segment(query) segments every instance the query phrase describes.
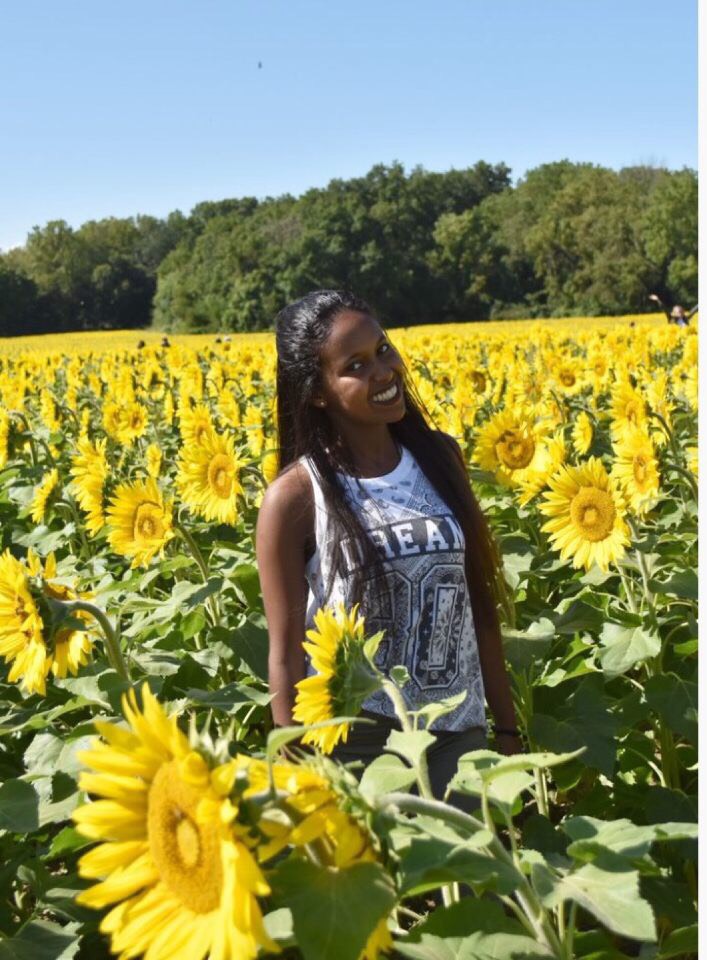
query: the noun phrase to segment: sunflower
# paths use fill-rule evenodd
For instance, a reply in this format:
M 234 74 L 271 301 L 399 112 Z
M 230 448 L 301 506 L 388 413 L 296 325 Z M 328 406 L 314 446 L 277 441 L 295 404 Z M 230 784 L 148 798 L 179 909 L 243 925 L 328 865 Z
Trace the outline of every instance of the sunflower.
M 179 422 L 179 428 L 183 443 L 185 448 L 201 445 L 214 437 L 216 433 L 210 410 L 205 404 L 196 404 L 192 406 L 185 404 L 180 407 Z
M 78 453 L 73 459 L 70 471 L 73 478 L 72 489 L 81 508 L 87 514 L 86 527 L 90 534 L 94 535 L 99 532 L 105 522 L 103 499 L 103 487 L 108 474 L 108 466 L 105 452 L 107 440 L 103 438 L 93 445 L 87 436 L 78 440 Z
M 0 408 L 0 468 L 5 466 L 9 457 L 9 444 L 10 422 L 10 418 L 6 411 Z
M 566 395 L 573 395 L 582 390 L 585 384 L 584 371 L 578 366 L 581 362 L 579 358 L 575 357 L 562 361 L 557 364 L 552 372 L 552 376 L 560 391 Z
M 164 546 L 173 535 L 172 522 L 172 501 L 165 498 L 153 477 L 132 484 L 124 483 L 117 487 L 106 512 L 109 528 L 108 541 L 115 552 L 132 559 L 132 567 L 147 566 L 158 552 L 162 555 Z
M 122 408 L 119 426 L 117 430 L 117 439 L 124 444 L 130 444 L 134 440 L 143 435 L 147 429 L 148 421 L 148 415 L 146 407 L 137 401 L 132 401 Z
M 612 440 L 619 439 L 627 430 L 645 426 L 647 419 L 647 410 L 645 401 L 642 393 L 625 380 L 616 384 L 612 391 L 610 411 L 612 420 L 611 427 Z
M 562 432 L 558 431 L 543 443 L 535 467 L 525 473 L 524 477 L 520 482 L 520 495 L 517 500 L 521 506 L 527 505 L 547 484 L 549 477 L 553 475 L 566 460 L 566 448 Z
M 533 470 L 541 467 L 542 433 L 524 412 L 515 413 L 510 410 L 501 410 L 479 429 L 473 456 L 481 468 L 494 473 L 499 481 L 507 485 L 516 485 L 522 482 Z
M 302 644 L 316 673 L 296 683 L 297 694 L 292 719 L 303 724 L 313 724 L 338 717 L 358 714 L 364 700 L 380 686 L 380 680 L 364 655 L 365 625 L 362 617 L 357 615 L 358 604 L 348 614 L 341 602 L 335 610 L 322 608 L 313 616 L 316 629 L 308 630 L 306 634 L 310 642 Z M 302 737 L 302 743 L 315 745 L 323 752 L 329 754 L 339 741 L 345 742 L 348 736 L 349 723 L 340 723 L 306 732 Z
M 147 470 L 149 475 L 155 479 L 159 476 L 162 458 L 162 452 L 159 444 L 151 443 L 147 448 L 145 456 Z
M 182 448 L 176 484 L 181 497 L 190 510 L 208 520 L 214 520 L 221 523 L 235 524 L 238 517 L 237 495 L 244 493 L 239 480 L 239 470 L 245 464 L 236 457 L 234 441 L 232 437 L 214 433 L 204 435 L 201 444 Z
M 110 400 L 105 402 L 103 406 L 102 419 L 104 428 L 107 434 L 114 439 L 118 440 L 123 423 L 123 409 L 122 405 L 114 400 Z
M 31 504 L 31 511 L 30 515 L 33 522 L 39 524 L 44 519 L 47 503 L 50 496 L 57 486 L 59 478 L 58 469 L 53 467 L 45 476 L 35 490 Z
M 619 441 L 614 444 L 615 459 L 612 474 L 622 488 L 632 510 L 640 515 L 645 515 L 656 503 L 660 488 L 658 465 L 652 440 L 644 431 L 637 429 L 628 433 Z
M 101 842 L 79 860 L 80 876 L 100 881 L 78 895 L 78 903 L 97 909 L 113 906 L 101 922 L 101 931 L 110 935 L 112 951 L 128 958 L 145 953 L 153 960 L 229 960 L 234 957 L 255 958 L 260 946 L 277 952 L 277 946 L 266 934 L 257 897 L 269 895 L 270 889 L 244 837 L 246 832 L 234 822 L 237 811 L 229 799 L 236 768 L 232 762 L 210 769 L 202 755 L 191 748 L 189 741 L 144 684 L 140 710 L 133 690 L 122 701 L 129 730 L 98 720 L 95 725 L 102 738 L 78 756 L 92 771 L 80 774 L 79 788 L 99 798 L 78 808 L 72 815 L 80 834 Z
M 571 559 L 575 568 L 583 567 L 588 571 L 594 562 L 603 570 L 622 556 L 629 541 L 628 528 L 624 519 L 625 505 L 622 494 L 615 481 L 609 477 L 601 461 L 594 456 L 579 466 L 563 466 L 548 482 L 549 489 L 539 507 L 540 511 L 551 518 L 541 528 L 549 533 L 551 541 L 563 560 Z
M 572 441 L 576 452 L 582 456 L 587 454 L 591 446 L 594 435 L 594 430 L 592 422 L 588 414 L 584 411 L 580 411 L 578 414 L 572 429 Z
M 45 625 L 41 610 L 47 600 L 73 600 L 78 596 L 72 589 L 62 583 L 53 582 L 56 575 L 56 564 L 53 554 L 48 557 L 44 567 L 39 559 L 30 551 L 27 567 L 6 550 L 0 557 L 0 653 L 11 666 L 8 676 L 10 683 L 19 681 L 24 692 L 46 694 L 46 679 L 50 672 L 59 678 L 78 673 L 79 667 L 87 663 L 92 649 L 93 637 L 89 631 L 58 625 L 53 632 Z M 73 614 L 76 619 L 88 621 L 89 617 L 85 612 Z M 47 621 L 52 618 L 47 610 Z
M 378 861 L 378 854 L 374 836 L 352 814 L 341 809 L 346 797 L 339 794 L 324 772 L 309 765 L 278 761 L 272 765 L 272 779 L 278 792 L 286 796 L 286 806 L 294 813 L 289 824 L 283 821 L 281 816 L 268 817 L 267 810 L 259 819 L 258 827 L 263 839 L 258 848 L 258 857 L 261 862 L 270 860 L 288 846 L 303 848 L 315 842 L 325 865 L 331 869 L 345 869 L 357 863 Z M 238 768 L 247 772 L 248 785 L 243 795 L 246 799 L 265 792 L 270 786 L 270 771 L 265 761 L 241 755 L 236 760 Z M 370 935 L 358 960 L 375 960 L 380 952 L 391 949 L 393 944 L 385 919 L 382 919 Z

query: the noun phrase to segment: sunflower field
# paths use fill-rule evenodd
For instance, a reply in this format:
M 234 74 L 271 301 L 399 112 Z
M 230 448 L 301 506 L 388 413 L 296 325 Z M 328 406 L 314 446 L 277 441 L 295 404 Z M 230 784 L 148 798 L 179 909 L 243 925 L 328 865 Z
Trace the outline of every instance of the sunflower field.
M 526 751 L 510 758 L 486 749 L 463 756 L 450 787 L 471 799 L 470 812 L 430 798 L 425 757 L 434 712 L 406 715 L 402 697 L 406 676 L 375 677 L 369 669 L 376 643 L 355 611 L 322 611 L 309 638 L 319 675 L 300 693 L 296 727 L 271 730 L 267 681 L 267 635 L 253 544 L 258 506 L 277 469 L 274 405 L 275 346 L 271 334 L 176 337 L 169 344 L 151 331 L 0 340 L 0 960 L 96 960 L 114 955 L 152 960 L 242 960 L 266 955 L 321 960 L 541 958 L 609 960 L 696 957 L 697 627 L 697 329 L 673 327 L 653 317 L 624 317 L 417 327 L 390 332 L 433 422 L 460 440 L 472 484 L 499 542 L 512 601 L 503 636 Z M 356 697 L 343 714 L 330 694 L 333 658 L 351 684 L 381 683 L 398 707 L 402 728 L 360 778 L 327 757 L 333 743 L 354 720 Z

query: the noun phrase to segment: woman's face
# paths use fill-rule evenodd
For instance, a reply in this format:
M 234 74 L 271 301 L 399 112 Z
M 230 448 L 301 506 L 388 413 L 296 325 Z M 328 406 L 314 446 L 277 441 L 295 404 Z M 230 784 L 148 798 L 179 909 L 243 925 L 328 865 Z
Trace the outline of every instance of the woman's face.
M 397 422 L 406 414 L 403 390 L 403 364 L 400 356 L 390 343 L 378 322 L 370 315 L 346 309 L 336 316 L 320 354 L 322 386 L 312 399 L 314 405 L 326 410 L 334 422 L 341 419 L 363 424 L 375 424 Z

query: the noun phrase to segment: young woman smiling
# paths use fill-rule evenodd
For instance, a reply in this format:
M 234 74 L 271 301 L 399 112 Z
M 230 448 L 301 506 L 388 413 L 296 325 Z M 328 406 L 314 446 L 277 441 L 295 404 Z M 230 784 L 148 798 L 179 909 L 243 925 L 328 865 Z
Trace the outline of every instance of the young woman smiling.
M 341 600 L 349 608 L 359 602 L 369 632 L 386 631 L 376 661 L 384 671 L 403 663 L 411 676 L 403 691 L 410 710 L 466 690 L 467 696 L 457 708 L 432 725 L 436 740 L 428 755 L 433 791 L 441 797 L 461 754 L 486 745 L 485 699 L 494 717 L 496 749 L 506 754 L 521 751 L 501 642 L 498 609 L 505 601 L 503 578 L 494 541 L 470 487 L 461 451 L 455 439 L 430 427 L 419 402 L 415 399 L 401 358 L 366 303 L 347 291 L 315 291 L 282 310 L 276 320 L 279 474 L 267 490 L 257 520 L 256 549 L 269 635 L 269 677 L 275 724 L 291 724 L 296 683 L 308 673 L 303 641 L 318 607 Z M 366 701 L 364 714 L 376 723 L 357 725 L 333 753 L 339 759 L 369 761 L 379 755 L 395 722 L 389 701 L 380 693 Z

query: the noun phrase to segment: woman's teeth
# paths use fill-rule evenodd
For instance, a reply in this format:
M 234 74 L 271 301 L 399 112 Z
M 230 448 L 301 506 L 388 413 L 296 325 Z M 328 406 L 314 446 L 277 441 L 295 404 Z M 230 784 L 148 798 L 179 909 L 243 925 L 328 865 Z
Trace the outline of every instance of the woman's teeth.
M 386 402 L 392 400 L 398 394 L 398 387 L 397 383 L 393 383 L 392 386 L 381 392 L 373 396 L 372 399 L 375 402 Z

